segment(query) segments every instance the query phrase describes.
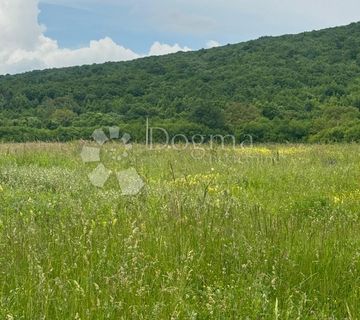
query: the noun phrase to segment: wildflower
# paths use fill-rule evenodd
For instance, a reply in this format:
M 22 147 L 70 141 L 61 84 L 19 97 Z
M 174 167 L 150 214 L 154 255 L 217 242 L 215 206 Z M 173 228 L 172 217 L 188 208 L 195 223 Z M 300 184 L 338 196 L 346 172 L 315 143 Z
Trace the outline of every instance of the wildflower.
M 283 148 L 279 148 L 278 150 L 279 154 L 284 155 L 294 155 L 298 154 L 303 153 L 307 150 L 306 149 L 301 147 L 285 147 Z
M 334 201 L 335 203 L 339 203 L 340 202 L 340 198 L 336 196 L 334 196 Z
M 337 196 L 336 197 L 335 195 L 333 199 L 335 204 L 342 203 L 343 202 L 341 198 Z
M 216 189 L 211 187 L 208 187 L 208 192 L 211 193 L 215 193 L 216 191 Z

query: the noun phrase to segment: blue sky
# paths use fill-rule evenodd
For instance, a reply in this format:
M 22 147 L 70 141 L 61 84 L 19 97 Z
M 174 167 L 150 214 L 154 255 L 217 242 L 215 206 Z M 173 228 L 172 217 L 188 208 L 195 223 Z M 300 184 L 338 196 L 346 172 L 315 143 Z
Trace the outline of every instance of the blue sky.
M 175 43 L 195 49 L 204 47 L 209 40 L 214 40 L 222 44 L 234 43 L 255 38 L 264 35 L 278 35 L 286 33 L 293 33 L 349 23 L 360 19 L 360 10 L 356 11 L 360 6 L 356 1 L 321 1 L 287 1 L 271 0 L 263 1 L 255 0 L 251 1 L 243 0 L 234 1 L 202 0 L 165 1 L 159 0 L 152 1 L 136 0 L 131 1 L 123 0 L 76 0 L 72 1 L 64 0 L 49 0 L 40 2 L 40 10 L 39 21 L 47 26 L 46 35 L 57 40 L 61 46 L 74 48 L 87 44 L 90 40 L 102 38 L 108 36 L 116 42 L 137 52 L 145 53 L 154 41 L 158 41 L 171 44 Z
M 232 43 L 236 43 L 266 35 L 278 35 L 306 31 L 347 24 L 360 20 L 360 0 L 295 0 L 291 1 L 287 0 L 0 0 L 0 74 L 25 72 L 30 70 L 98 63 L 109 61 L 125 61 L 151 55 L 159 55 L 182 51 L 194 50 Z
M 46 30 L 45 35 L 58 40 L 60 46 L 65 47 L 74 48 L 81 47 L 88 44 L 91 40 L 103 38 L 107 36 L 111 38 L 115 41 L 138 52 L 145 52 L 151 45 L 156 37 L 152 31 L 146 28 L 144 24 L 139 24 L 135 23 L 129 9 L 125 6 L 108 4 L 108 5 L 95 4 L 84 7 L 74 7 L 58 4 L 40 3 L 40 9 L 39 22 L 46 25 Z M 161 38 L 166 39 L 166 34 L 161 34 Z
M 175 8 L 169 12 L 168 19 L 189 19 L 190 24 L 186 27 L 181 25 L 181 21 L 170 23 L 164 19 L 159 11 L 146 5 L 140 10 L 134 5 L 123 3 L 105 3 L 90 2 L 75 6 L 66 5 L 68 4 L 40 2 L 40 9 L 39 22 L 47 26 L 45 35 L 58 40 L 60 46 L 75 48 L 85 45 L 93 39 L 100 39 L 107 36 L 128 48 L 140 53 L 146 53 L 151 45 L 156 41 L 172 44 L 176 43 L 196 49 L 204 47 L 209 40 L 216 36 L 229 41 L 231 37 L 225 35 L 221 36 L 217 31 L 213 21 L 209 18 L 204 18 L 200 16 L 183 14 Z M 231 41 L 237 41 L 234 37 Z

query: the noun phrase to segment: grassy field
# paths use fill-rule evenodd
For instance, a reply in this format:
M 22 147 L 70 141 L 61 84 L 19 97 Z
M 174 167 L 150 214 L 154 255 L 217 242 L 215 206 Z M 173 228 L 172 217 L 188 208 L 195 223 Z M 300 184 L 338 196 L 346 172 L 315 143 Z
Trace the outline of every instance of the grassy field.
M 232 150 L 181 151 L 172 149 L 150 151 L 141 146 L 134 146 L 127 157 L 114 161 L 112 155 L 120 146 L 108 144 L 102 150 L 103 164 L 113 171 L 132 167 L 136 169 L 146 185 L 137 196 L 122 196 L 115 175 L 111 175 L 103 189 L 94 187 L 87 177 L 97 164 L 84 164 L 80 158 L 81 144 L 40 144 L 0 145 L 0 319 L 289 319 L 360 319 L 360 145 L 320 146 L 265 146 Z

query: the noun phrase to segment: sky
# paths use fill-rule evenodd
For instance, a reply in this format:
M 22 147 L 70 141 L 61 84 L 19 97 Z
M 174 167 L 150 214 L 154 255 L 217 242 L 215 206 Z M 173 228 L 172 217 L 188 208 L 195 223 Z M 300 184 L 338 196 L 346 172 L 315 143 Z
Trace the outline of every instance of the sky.
M 304 0 L 300 1 L 282 0 L 0 0 L 0 74 L 14 74 L 32 70 L 116 61 L 125 61 L 152 55 L 160 55 L 182 51 L 196 50 L 245 41 L 267 35 L 278 35 L 315 30 L 360 21 L 360 0 Z

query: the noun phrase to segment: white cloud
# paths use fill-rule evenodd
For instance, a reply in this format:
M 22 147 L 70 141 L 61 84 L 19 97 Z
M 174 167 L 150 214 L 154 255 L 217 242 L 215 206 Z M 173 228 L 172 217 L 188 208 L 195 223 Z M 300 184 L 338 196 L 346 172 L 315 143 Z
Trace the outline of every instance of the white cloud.
M 208 48 L 208 49 L 221 46 L 222 45 L 218 42 L 214 40 L 211 40 L 206 43 L 206 48 Z
M 162 44 L 158 42 L 155 42 L 151 47 L 149 53 L 149 55 L 162 55 L 179 52 L 180 51 L 191 51 L 191 49 L 187 47 L 183 47 L 183 48 L 178 44 L 173 45 L 173 46 L 166 44 Z
M 107 37 L 98 41 L 91 41 L 88 47 L 86 47 L 74 50 L 66 49 L 59 49 L 55 41 L 54 50 L 50 50 L 49 54 L 44 59 L 47 65 L 58 67 L 84 64 L 99 63 L 114 60 L 129 60 L 141 57 L 132 51 L 116 44 L 112 39 Z
M 11 73 L 17 73 L 29 70 L 97 63 L 101 63 L 109 61 L 125 61 L 134 59 L 144 56 L 136 53 L 129 49 L 115 43 L 112 39 L 108 37 L 95 41 L 90 41 L 89 46 L 78 49 L 72 49 L 60 48 L 57 41 L 45 36 L 44 34 L 45 26 L 40 26 L 37 19 L 39 14 L 38 5 L 39 0 L 0 0 L 0 74 Z M 177 44 L 172 46 L 167 44 L 162 44 L 155 42 L 150 49 L 148 55 L 159 55 L 192 50 L 187 47 L 181 47 Z
M 2 50 L 5 48 L 11 50 L 19 48 L 31 50 L 35 48 L 38 44 L 39 36 L 44 31 L 44 27 L 39 25 L 37 22 L 37 17 L 39 13 L 37 5 L 37 0 L 27 0 L 23 1 L 17 0 L 0 0 L 0 42 Z

